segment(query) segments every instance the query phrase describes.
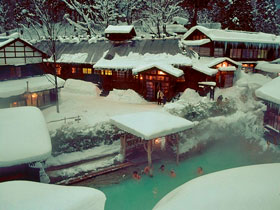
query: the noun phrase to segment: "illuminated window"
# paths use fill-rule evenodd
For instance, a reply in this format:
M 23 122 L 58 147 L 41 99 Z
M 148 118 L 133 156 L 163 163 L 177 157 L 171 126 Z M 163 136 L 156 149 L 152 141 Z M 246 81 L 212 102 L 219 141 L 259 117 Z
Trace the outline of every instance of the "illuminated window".
M 75 74 L 76 72 L 76 67 L 72 67 L 72 74 Z
M 267 58 L 267 50 L 259 50 L 258 53 L 258 58 Z
M 61 73 L 62 67 L 60 65 L 56 65 L 56 73 L 57 75 L 61 75 Z
M 167 74 L 162 71 L 158 71 L 158 74 L 161 75 L 165 75 Z
M 105 70 L 104 74 L 105 72 L 105 75 L 112 75 L 112 70 Z
M 83 74 L 92 74 L 92 69 L 90 68 L 83 68 Z
M 137 79 L 140 77 L 138 75 L 134 75 L 134 78 Z

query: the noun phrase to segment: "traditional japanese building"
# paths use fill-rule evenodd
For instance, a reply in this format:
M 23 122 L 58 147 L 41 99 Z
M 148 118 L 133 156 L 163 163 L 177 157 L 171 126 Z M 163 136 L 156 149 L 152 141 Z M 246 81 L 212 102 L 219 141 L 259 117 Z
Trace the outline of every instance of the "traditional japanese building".
M 253 32 L 239 31 L 216 29 L 209 29 L 205 27 L 201 26 L 196 26 L 192 28 L 184 35 L 182 43 L 188 46 L 192 49 L 196 51 L 201 57 L 228 57 L 234 60 L 242 62 L 244 68 L 252 69 L 256 66 L 256 61 L 262 60 L 271 61 L 279 57 L 280 55 L 280 37 L 273 34 L 270 34 L 258 32 Z
M 118 26 L 110 25 L 105 29 L 104 34 L 105 32 L 105 37 L 110 40 L 115 41 L 122 41 L 129 40 L 136 36 L 136 33 L 133 25 L 124 25 Z
M 48 56 L 43 52 L 24 40 L 19 38 L 15 33 L 14 35 L 7 37 L 0 37 L 0 108 L 22 106 L 33 106 L 42 107 L 50 105 L 56 101 L 55 80 L 53 75 L 46 75 L 45 72 L 46 67 L 42 60 Z M 59 88 L 63 86 L 64 81 L 58 78 L 58 82 Z
M 261 88 L 257 89 L 255 93 L 257 97 L 263 100 L 267 107 L 267 110 L 265 111 L 264 120 L 264 125 L 266 129 L 267 127 L 269 135 L 272 139 L 271 142 L 275 144 L 280 144 L 280 90 L 280 77 L 278 77 L 262 86 Z

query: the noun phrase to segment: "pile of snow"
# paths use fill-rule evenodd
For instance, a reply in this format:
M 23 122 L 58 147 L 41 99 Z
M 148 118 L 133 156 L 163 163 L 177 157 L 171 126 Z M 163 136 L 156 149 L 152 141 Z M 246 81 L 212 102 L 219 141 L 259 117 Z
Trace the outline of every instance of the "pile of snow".
M 238 81 L 236 83 L 237 86 L 242 87 L 247 87 L 251 89 L 256 89 L 262 86 L 268 82 L 272 80 L 270 77 L 262 75 L 263 74 L 253 73 L 248 73 L 248 74 L 242 71 L 243 72 L 240 72 Z
M 194 106 L 198 106 L 200 102 L 204 102 L 206 103 L 210 100 L 206 97 L 202 97 L 194 90 L 189 88 L 185 90 L 180 97 L 179 100 L 173 103 L 167 103 L 164 107 L 164 111 L 183 117 L 184 115 L 183 110 L 189 105 Z
M 48 210 L 50 209 L 55 210 L 93 210 L 104 210 L 105 205 L 106 197 L 103 192 L 92 188 L 86 187 L 62 186 L 47 184 L 33 182 L 27 181 L 11 181 L 7 182 L 0 183 L 0 209 L 21 210 L 39 210 L 37 209 Z
M 279 193 L 280 179 L 279 181 L 280 166 L 279 162 L 278 163 L 270 164 L 257 165 L 235 168 L 221 171 L 199 177 L 188 182 L 180 186 L 166 195 L 166 196 L 159 201 L 153 209 L 156 210 L 168 210 L 172 209 L 181 210 L 189 209 L 204 210 L 206 209 L 211 210 L 238 210 L 242 209 L 251 210 L 262 210 L 266 209 L 273 210 L 278 210 L 280 205 Z
M 35 107 L 18 107 L 16 108 L 0 109 L 0 167 L 6 167 L 11 166 L 38 161 L 42 161 L 48 158 L 51 154 L 51 149 L 52 149 L 50 137 L 46 124 L 46 123 L 41 111 Z
M 94 84 L 93 83 L 80 80 L 72 79 L 67 79 L 65 83 L 64 87 L 61 92 L 64 93 L 68 93 L 84 95 L 97 96 L 99 96 L 100 92 L 100 89 Z
M 112 101 L 128 103 L 142 104 L 149 103 L 137 93 L 133 90 L 131 89 L 125 90 L 121 90 L 115 89 L 112 91 L 110 91 L 109 95 L 105 98 L 108 100 L 112 100 Z

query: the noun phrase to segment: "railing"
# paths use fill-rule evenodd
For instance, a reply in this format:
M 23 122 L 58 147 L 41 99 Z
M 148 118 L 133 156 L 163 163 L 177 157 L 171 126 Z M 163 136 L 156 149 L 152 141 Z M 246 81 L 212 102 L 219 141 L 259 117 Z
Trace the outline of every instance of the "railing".
M 69 118 L 64 117 L 63 119 L 55 120 L 47 122 L 48 123 L 52 123 L 57 122 L 64 121 L 65 124 L 67 121 L 68 120 L 73 120 L 73 118 L 75 122 L 76 120 L 79 124 L 79 122 L 81 119 L 81 118 L 79 115 L 75 117 L 67 117 Z

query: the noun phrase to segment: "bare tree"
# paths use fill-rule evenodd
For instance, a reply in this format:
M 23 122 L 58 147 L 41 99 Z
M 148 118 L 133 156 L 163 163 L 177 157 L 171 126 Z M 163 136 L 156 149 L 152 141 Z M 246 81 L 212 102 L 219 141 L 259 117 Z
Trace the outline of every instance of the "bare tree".
M 56 103 L 57 111 L 59 113 L 58 87 L 57 81 L 56 62 L 56 41 L 58 37 L 59 33 L 62 28 L 63 22 L 61 18 L 60 12 L 60 8 L 61 4 L 57 1 L 49 0 L 31 0 L 32 5 L 29 6 L 32 8 L 31 13 L 27 20 L 31 27 L 36 31 L 39 36 L 41 35 L 45 37 L 48 42 L 49 49 L 45 49 L 52 55 L 53 63 L 52 67 L 55 78 Z
M 81 2 L 76 0 L 62 0 L 67 6 L 71 10 L 72 15 L 68 14 L 65 15 L 65 19 L 72 25 L 78 29 L 87 33 L 88 35 L 93 36 L 97 35 L 98 33 L 110 24 L 116 21 L 118 15 L 117 6 L 117 0 L 85 0 Z
M 172 19 L 174 17 L 181 12 L 182 9 L 180 5 L 181 1 L 179 0 L 152 0 L 146 2 L 146 7 L 144 12 L 143 13 L 144 20 L 143 23 L 144 24 L 154 33 L 159 37 L 161 37 L 161 32 L 167 34 L 166 29 L 166 24 L 168 24 Z M 156 28 L 156 30 L 153 29 L 154 25 Z M 161 30 L 162 27 L 162 32 Z

